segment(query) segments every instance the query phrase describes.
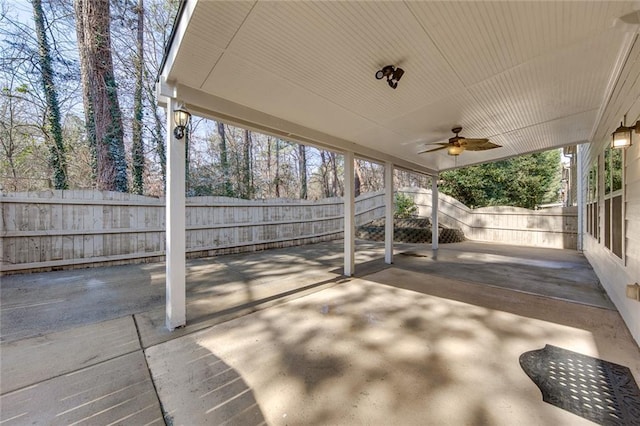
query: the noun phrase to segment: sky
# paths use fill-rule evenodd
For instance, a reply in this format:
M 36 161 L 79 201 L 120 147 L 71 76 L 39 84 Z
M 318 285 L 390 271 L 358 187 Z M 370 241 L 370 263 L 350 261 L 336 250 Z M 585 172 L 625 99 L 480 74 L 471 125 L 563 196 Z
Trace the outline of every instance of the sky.
M 2 4 L 4 9 L 7 11 L 9 16 L 13 17 L 17 17 L 18 21 L 24 24 L 27 24 L 33 28 L 33 10 L 30 1 L 26 0 L 0 0 L 0 4 Z

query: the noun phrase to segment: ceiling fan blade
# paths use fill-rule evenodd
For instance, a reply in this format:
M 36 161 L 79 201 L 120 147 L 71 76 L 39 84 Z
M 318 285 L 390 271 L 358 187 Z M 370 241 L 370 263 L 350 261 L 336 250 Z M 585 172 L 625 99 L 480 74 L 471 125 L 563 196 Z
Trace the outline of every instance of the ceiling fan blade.
M 445 143 L 440 145 L 444 145 L 433 149 L 420 151 L 416 154 L 421 154 L 428 153 L 441 150 L 446 149 L 450 146 L 449 145 L 448 143 Z
M 486 138 L 462 138 L 463 141 L 468 144 L 483 144 L 488 142 L 490 141 Z
M 439 142 L 425 143 L 426 146 L 433 145 L 440 145 L 439 147 L 418 152 L 418 154 L 421 154 L 448 149 L 448 154 L 454 156 L 458 156 L 466 150 L 471 151 L 482 151 L 501 147 L 502 146 L 491 142 L 486 138 L 465 138 L 458 135 L 462 131 L 462 127 L 455 127 L 451 130 L 455 135 L 446 142 Z
M 502 146 L 491 142 L 486 139 L 467 139 L 464 144 L 465 148 L 470 151 L 482 151 L 501 147 Z

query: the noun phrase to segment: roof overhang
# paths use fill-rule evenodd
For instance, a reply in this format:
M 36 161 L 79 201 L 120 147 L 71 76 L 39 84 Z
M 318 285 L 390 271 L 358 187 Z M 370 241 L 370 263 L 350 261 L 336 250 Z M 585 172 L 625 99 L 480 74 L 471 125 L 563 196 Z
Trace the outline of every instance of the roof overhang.
M 638 99 L 640 68 L 637 3 L 612 1 L 558 2 L 300 2 L 187 0 L 182 4 L 159 78 L 160 95 L 178 98 L 195 113 L 301 143 L 352 153 L 377 161 L 389 161 L 405 169 L 431 174 L 447 169 L 512 157 L 527 153 L 583 143 L 602 143 L 621 120 L 620 111 Z M 488 151 L 463 153 L 460 157 L 447 156 L 446 151 L 417 155 L 429 143 L 448 140 L 453 126 L 462 125 L 464 137 L 487 138 L 503 147 Z M 377 70 L 390 63 L 406 70 L 396 90 L 373 76 Z

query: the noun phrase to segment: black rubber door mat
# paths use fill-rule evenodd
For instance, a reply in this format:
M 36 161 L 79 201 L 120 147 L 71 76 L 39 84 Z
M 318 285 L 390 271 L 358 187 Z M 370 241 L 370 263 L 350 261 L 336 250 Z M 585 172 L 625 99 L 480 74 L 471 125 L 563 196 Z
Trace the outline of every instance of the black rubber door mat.
M 640 425 L 640 391 L 629 368 L 624 366 L 588 356 L 551 345 L 547 345 L 542 349 L 523 353 L 519 359 L 521 367 L 541 391 L 544 401 L 601 425 Z

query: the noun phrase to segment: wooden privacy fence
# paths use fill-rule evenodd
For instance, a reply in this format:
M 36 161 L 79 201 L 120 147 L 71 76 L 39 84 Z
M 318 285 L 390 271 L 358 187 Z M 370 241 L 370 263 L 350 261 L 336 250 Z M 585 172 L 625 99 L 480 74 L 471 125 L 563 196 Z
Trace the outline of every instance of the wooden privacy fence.
M 84 190 L 1 194 L 0 239 L 0 272 L 4 273 L 89 266 L 162 260 L 165 253 L 165 200 L 130 194 Z M 343 198 L 333 198 L 314 201 L 280 199 L 276 200 L 243 200 L 224 197 L 189 197 L 186 202 L 186 248 L 188 258 L 290 246 L 343 238 Z M 361 224 L 385 215 L 382 192 L 361 195 L 356 201 L 356 224 Z
M 165 252 L 165 200 L 123 193 L 80 190 L 0 194 L 0 273 L 7 273 L 163 260 Z M 242 200 L 223 197 L 193 197 L 186 200 L 186 250 L 189 258 L 291 246 L 343 238 L 343 198 L 333 198 L 316 201 L 292 200 Z M 577 208 L 558 208 L 535 211 L 510 207 L 468 208 L 453 198 L 439 194 L 439 216 L 441 224 L 462 230 L 468 239 L 513 244 L 576 249 Z M 381 192 L 360 195 L 356 200 L 356 226 L 384 216 L 384 198 Z M 431 216 L 431 191 L 423 189 L 405 188 L 400 191 L 411 196 L 419 207 L 419 216 Z
M 470 240 L 505 243 L 518 245 L 573 249 L 577 249 L 577 207 L 559 207 L 537 210 L 530 210 L 516 207 L 500 206 L 471 209 L 450 196 L 443 194 L 439 194 L 438 203 L 439 223 L 445 226 L 462 230 L 466 238 Z M 430 190 L 418 188 L 405 188 L 401 191 L 411 197 L 418 206 L 420 216 L 431 216 L 432 196 Z

